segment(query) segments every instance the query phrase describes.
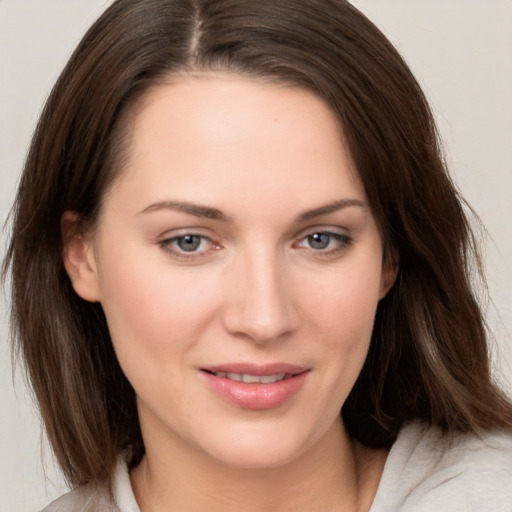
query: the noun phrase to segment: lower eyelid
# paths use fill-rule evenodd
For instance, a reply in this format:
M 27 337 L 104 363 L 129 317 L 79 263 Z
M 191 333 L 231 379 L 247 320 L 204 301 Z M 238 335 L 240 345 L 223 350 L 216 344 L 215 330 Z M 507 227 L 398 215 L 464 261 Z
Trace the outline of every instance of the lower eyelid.
M 173 253 L 183 255 L 191 255 L 195 254 L 198 255 L 203 254 L 216 245 L 210 238 L 204 235 L 199 234 L 195 233 L 188 233 L 171 237 L 162 239 L 163 240 L 158 241 L 158 245 L 167 251 Z M 205 250 L 199 251 L 189 251 L 181 250 L 175 246 L 176 242 L 187 237 L 188 236 L 195 236 L 201 238 L 201 243 L 208 243 L 209 247 Z
M 211 253 L 221 249 L 221 246 L 206 235 L 192 232 L 185 233 L 165 238 L 156 243 L 165 251 L 178 259 L 191 261 L 197 259 L 208 257 Z M 299 240 L 298 244 L 305 243 L 308 237 L 317 234 L 322 234 L 327 235 L 333 240 L 337 242 L 336 246 L 332 248 L 321 249 L 317 249 L 305 246 L 301 247 L 317 254 L 327 256 L 336 254 L 348 248 L 354 240 L 350 235 L 336 232 L 319 229 L 306 234 Z M 188 236 L 196 236 L 201 238 L 203 243 L 207 243 L 206 249 L 201 250 L 187 251 L 175 246 L 175 242 Z

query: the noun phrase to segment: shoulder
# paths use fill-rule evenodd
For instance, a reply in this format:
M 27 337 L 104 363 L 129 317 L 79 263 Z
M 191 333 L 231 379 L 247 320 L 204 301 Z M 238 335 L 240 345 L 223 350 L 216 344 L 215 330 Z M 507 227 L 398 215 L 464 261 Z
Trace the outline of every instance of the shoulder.
M 41 512 L 140 512 L 131 487 L 129 473 L 124 457 L 121 455 L 113 475 L 112 488 L 107 485 L 96 484 L 92 484 L 81 486 L 70 492 L 64 495 L 52 503 Z
M 482 436 L 463 434 L 443 434 L 439 428 L 416 422 L 403 428 L 388 457 L 372 512 L 388 510 L 412 511 L 416 512 L 425 511 L 475 512 L 483 510 L 493 510 L 493 512 L 512 512 L 512 434 L 499 432 L 488 433 Z
M 86 485 L 77 488 L 64 495 L 46 507 L 42 512 L 118 512 L 118 508 L 110 498 L 109 489 L 98 486 Z

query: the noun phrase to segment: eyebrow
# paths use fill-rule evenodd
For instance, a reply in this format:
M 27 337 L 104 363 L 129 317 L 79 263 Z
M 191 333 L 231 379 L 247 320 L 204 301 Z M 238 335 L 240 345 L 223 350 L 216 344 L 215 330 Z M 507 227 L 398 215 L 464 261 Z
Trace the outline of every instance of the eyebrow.
M 173 210 L 181 212 L 201 218 L 205 218 L 227 222 L 232 219 L 220 210 L 216 208 L 191 202 L 166 200 L 154 203 L 142 210 L 139 214 L 144 214 L 164 209 Z M 356 199 L 341 199 L 319 207 L 301 213 L 297 218 L 296 222 L 300 223 L 322 215 L 326 215 L 348 207 L 360 207 L 366 210 L 367 206 L 366 202 Z
M 340 210 L 349 207 L 360 207 L 366 210 L 367 206 L 365 202 L 358 199 L 341 199 L 320 207 L 309 210 L 299 215 L 297 219 L 298 222 L 303 222 L 322 215 L 326 215 Z
M 154 203 L 144 209 L 138 213 L 142 214 L 165 209 L 178 211 L 201 218 L 205 218 L 223 221 L 230 221 L 229 217 L 217 208 L 207 206 L 199 205 L 195 203 L 178 201 L 167 200 Z

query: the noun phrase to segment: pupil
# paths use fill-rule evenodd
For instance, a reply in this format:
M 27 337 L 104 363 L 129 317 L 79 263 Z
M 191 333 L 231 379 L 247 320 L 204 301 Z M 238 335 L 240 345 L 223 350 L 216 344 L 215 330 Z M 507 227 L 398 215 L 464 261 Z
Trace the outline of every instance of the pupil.
M 329 244 L 330 240 L 330 236 L 325 234 L 320 233 L 316 233 L 314 234 L 309 236 L 308 239 L 310 246 L 315 249 L 325 249 Z
M 196 235 L 188 235 L 178 239 L 178 246 L 183 250 L 189 252 L 196 250 L 199 246 L 201 241 L 200 237 Z

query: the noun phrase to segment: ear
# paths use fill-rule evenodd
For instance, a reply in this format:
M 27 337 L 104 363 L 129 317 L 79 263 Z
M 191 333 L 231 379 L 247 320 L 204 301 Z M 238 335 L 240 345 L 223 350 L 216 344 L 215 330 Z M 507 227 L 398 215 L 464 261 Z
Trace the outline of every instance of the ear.
M 80 228 L 80 216 L 77 212 L 71 211 L 65 211 L 61 218 L 61 234 L 63 242 L 63 251 L 62 255 L 64 266 L 70 278 L 74 289 L 79 296 L 84 299 L 91 302 L 96 302 L 100 300 L 100 296 L 98 282 L 96 264 L 92 239 L 90 235 L 83 232 Z
M 392 250 L 391 252 L 385 259 L 382 266 L 380 287 L 379 300 L 385 297 L 394 284 L 396 280 L 398 272 L 399 266 L 399 259 L 398 254 L 396 250 Z

